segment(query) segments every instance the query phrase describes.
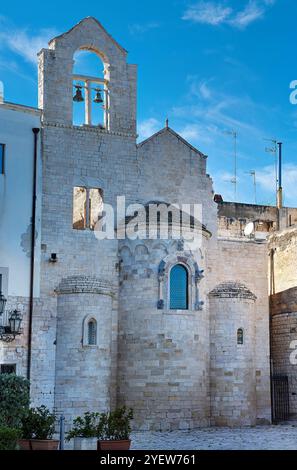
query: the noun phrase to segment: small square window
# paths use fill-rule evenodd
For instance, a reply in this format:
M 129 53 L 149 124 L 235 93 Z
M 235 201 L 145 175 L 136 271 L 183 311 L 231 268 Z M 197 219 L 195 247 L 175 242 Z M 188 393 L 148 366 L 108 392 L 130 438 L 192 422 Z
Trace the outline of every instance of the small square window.
M 15 374 L 16 372 L 16 364 L 1 364 L 0 373 L 3 374 Z
M 5 144 L 0 143 L 0 174 L 4 174 L 5 166 Z

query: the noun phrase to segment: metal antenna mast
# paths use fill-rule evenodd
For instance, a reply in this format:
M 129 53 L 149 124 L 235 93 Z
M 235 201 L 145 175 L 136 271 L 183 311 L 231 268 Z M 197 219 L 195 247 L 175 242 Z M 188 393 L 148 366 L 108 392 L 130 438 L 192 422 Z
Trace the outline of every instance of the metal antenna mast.
M 266 147 L 265 150 L 267 153 L 271 153 L 274 154 L 275 162 L 275 184 L 276 202 L 276 206 L 278 202 L 278 158 L 277 151 L 278 147 L 277 142 L 279 142 L 275 139 L 264 139 L 264 140 L 273 144 L 273 146 L 271 147 Z
M 282 142 L 277 142 L 278 150 L 278 161 L 279 167 L 278 186 L 278 190 L 277 205 L 278 209 L 282 209 L 283 205 L 283 196 L 282 177 Z
M 253 177 L 254 193 L 254 199 L 256 205 L 257 203 L 257 188 L 256 171 L 254 170 L 250 170 L 249 172 L 245 172 L 248 174 Z
M 236 202 L 237 198 L 237 141 L 238 135 L 237 131 L 233 130 L 229 131 L 225 131 L 223 132 L 227 135 L 231 135 L 234 140 L 234 178 L 231 179 L 231 183 L 235 184 L 234 185 L 234 202 Z

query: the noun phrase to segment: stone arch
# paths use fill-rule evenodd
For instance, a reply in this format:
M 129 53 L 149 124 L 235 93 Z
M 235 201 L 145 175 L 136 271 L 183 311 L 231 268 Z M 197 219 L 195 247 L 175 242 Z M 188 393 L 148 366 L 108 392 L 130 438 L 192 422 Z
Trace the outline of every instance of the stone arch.
M 183 263 L 175 263 L 170 269 L 168 275 L 168 307 L 172 310 L 176 309 L 187 310 L 189 309 L 189 303 L 190 283 L 189 281 L 190 275 L 188 266 Z M 177 284 L 179 287 L 179 296 L 176 295 L 176 288 Z
M 82 323 L 82 346 L 85 347 L 98 347 L 98 332 L 99 334 L 98 327 L 98 321 L 97 314 L 92 313 L 85 316 Z M 88 336 L 89 332 L 89 324 L 92 320 L 96 322 L 96 344 L 92 345 L 89 344 L 89 340 Z
M 159 290 L 158 309 L 169 309 L 170 303 L 169 295 L 170 293 L 169 283 L 170 279 L 170 271 L 172 267 L 178 264 L 184 265 L 188 272 L 188 310 L 201 310 L 204 303 L 200 300 L 198 284 L 203 278 L 203 270 L 200 270 L 198 264 L 193 258 L 191 254 L 185 253 L 169 253 L 160 263 L 158 269 Z
M 114 132 L 124 132 L 134 136 L 136 132 L 136 109 L 134 97 L 136 93 L 136 67 L 127 63 L 127 51 L 117 43 L 98 21 L 92 17 L 86 17 L 68 31 L 52 39 L 49 43 L 49 49 L 42 49 L 38 55 L 39 63 L 39 107 L 43 110 L 44 121 L 69 126 L 73 126 L 72 104 L 73 92 L 72 73 L 74 52 L 81 50 L 93 52 L 101 59 L 104 65 L 104 86 L 108 87 L 107 114 L 107 121 L 102 130 L 106 130 Z
M 168 249 L 166 245 L 164 245 L 166 244 L 159 241 L 155 241 L 157 242 L 153 243 L 152 249 L 158 251 L 156 250 L 163 251 L 167 256 L 168 252 Z
M 132 259 L 132 253 L 131 248 L 125 245 L 119 249 L 119 255 L 124 264 L 130 264 Z
M 134 255 L 140 257 L 144 256 L 149 254 L 149 251 L 146 245 L 142 244 L 137 244 L 134 250 Z
M 110 62 L 106 53 L 96 47 L 89 45 L 81 45 L 74 51 L 73 55 L 74 55 L 78 52 L 83 51 L 92 53 L 96 55 L 101 61 L 104 67 L 104 70 L 108 71 L 109 64 Z
M 73 124 L 78 125 L 87 125 L 98 126 L 103 129 L 109 129 L 109 106 L 110 102 L 109 95 L 109 80 L 106 79 L 109 65 L 106 61 L 105 55 L 93 47 L 80 46 L 73 54 L 73 66 L 72 70 L 73 92 Z

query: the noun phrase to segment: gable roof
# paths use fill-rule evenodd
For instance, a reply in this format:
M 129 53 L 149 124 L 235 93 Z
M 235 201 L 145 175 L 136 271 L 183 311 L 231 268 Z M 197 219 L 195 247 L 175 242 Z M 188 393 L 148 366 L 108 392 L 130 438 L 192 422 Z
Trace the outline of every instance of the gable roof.
M 151 136 L 138 144 L 137 147 L 141 147 L 150 141 L 161 135 L 166 134 L 164 133 L 169 133 L 172 135 L 193 151 L 199 155 L 201 157 L 206 159 L 207 157 L 206 155 L 193 146 L 181 136 L 176 132 L 168 126 L 165 127 Z
M 79 22 L 67 31 L 51 39 L 48 43 L 49 46 L 53 41 L 62 38 L 78 27 L 83 23 L 85 22 L 94 21 L 99 27 L 111 40 L 116 46 L 116 47 L 120 49 L 122 53 L 126 54 L 129 52 L 121 46 L 110 34 L 96 18 L 91 16 L 88 16 L 79 21 Z

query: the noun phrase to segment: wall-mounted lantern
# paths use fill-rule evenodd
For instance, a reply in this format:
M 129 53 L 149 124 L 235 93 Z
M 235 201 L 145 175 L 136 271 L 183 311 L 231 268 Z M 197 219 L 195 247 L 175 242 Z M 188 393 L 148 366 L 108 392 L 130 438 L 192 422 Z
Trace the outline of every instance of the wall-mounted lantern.
M 21 313 L 17 310 L 14 310 L 9 313 L 7 324 L 5 325 L 0 326 L 0 340 L 3 341 L 8 342 L 12 342 L 15 338 L 16 336 L 21 334 L 22 333 L 21 328 L 22 321 L 22 317 Z

